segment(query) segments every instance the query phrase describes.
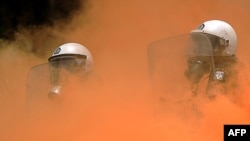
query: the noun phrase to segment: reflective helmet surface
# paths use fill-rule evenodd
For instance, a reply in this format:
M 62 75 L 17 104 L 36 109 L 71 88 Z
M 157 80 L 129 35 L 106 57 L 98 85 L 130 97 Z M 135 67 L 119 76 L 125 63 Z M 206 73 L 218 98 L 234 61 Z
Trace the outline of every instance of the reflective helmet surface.
M 235 31 L 231 25 L 226 22 L 219 20 L 208 20 L 210 21 L 206 21 L 199 25 L 198 28 L 191 31 L 191 34 L 199 33 L 206 34 L 210 36 L 212 36 L 211 35 L 219 38 L 219 40 L 218 40 L 221 46 L 226 47 L 220 55 L 223 56 L 231 56 L 236 54 L 237 48 L 237 36 Z
M 78 43 L 66 43 L 62 45 L 55 49 L 52 55 L 48 60 L 50 63 L 54 61 L 53 60 L 60 58 L 74 57 L 81 56 L 79 57 L 84 57 L 86 60 L 86 71 L 91 71 L 93 66 L 93 60 L 92 55 L 88 49 L 84 46 Z

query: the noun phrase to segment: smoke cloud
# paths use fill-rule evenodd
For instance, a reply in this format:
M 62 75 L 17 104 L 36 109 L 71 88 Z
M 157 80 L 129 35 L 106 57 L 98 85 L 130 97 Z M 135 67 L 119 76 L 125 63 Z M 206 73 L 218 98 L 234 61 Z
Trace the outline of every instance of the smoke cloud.
M 75 140 L 98 141 L 113 140 L 142 140 L 146 141 L 185 140 L 189 141 L 208 140 L 221 141 L 223 137 L 223 124 L 227 123 L 244 124 L 250 122 L 249 115 L 249 83 L 240 83 L 244 89 L 241 93 L 244 98 L 242 107 L 235 105 L 222 96 L 215 101 L 202 106 L 203 117 L 197 122 L 191 123 L 160 111 L 153 100 L 154 95 L 149 77 L 146 50 L 149 42 L 163 38 L 188 32 L 204 21 L 210 19 L 220 19 L 229 22 L 235 29 L 238 34 L 239 41 L 238 58 L 246 65 L 245 76 L 249 77 L 247 66 L 249 65 L 248 47 L 250 43 L 248 39 L 249 27 L 249 2 L 244 0 L 211 0 L 207 1 L 185 0 L 159 0 L 155 1 L 145 0 L 130 0 L 126 1 L 106 0 L 91 0 L 86 11 L 79 11 L 79 2 L 85 1 L 39 1 L 35 4 L 28 4 L 22 8 L 14 8 L 19 10 L 0 18 L 1 23 L 7 23 L 5 28 L 1 28 L 2 48 L 0 54 L 0 88 L 1 92 L 0 109 L 0 140 L 11 141 L 29 141 L 58 140 L 62 141 Z M 33 113 L 27 113 L 26 96 L 26 84 L 27 76 L 31 66 L 46 62 L 51 52 L 57 45 L 66 41 L 82 43 L 92 52 L 95 64 L 95 69 L 97 76 L 93 78 L 98 82 L 87 86 L 75 82 L 65 88 L 66 100 L 59 107 L 48 100 L 39 100 L 33 108 L 39 108 Z M 6 5 L 0 10 L 11 11 L 10 2 L 0 2 Z M 43 14 L 36 4 L 47 9 Z M 175 64 L 175 69 L 180 69 L 184 66 Z M 65 19 L 67 21 L 63 29 L 61 25 Z M 57 12 L 52 12 L 54 7 L 59 7 Z M 169 63 L 176 62 L 170 58 Z M 25 3 L 16 2 L 21 6 Z M 16 19 L 11 23 L 9 19 Z M 38 93 L 44 89 L 37 89 Z M 172 90 L 172 94 L 178 93 Z M 41 18 L 35 16 L 40 14 Z M 19 16 L 23 18 L 13 18 Z
M 32 28 L 33 26 L 37 27 L 42 26 L 49 26 L 53 27 L 58 21 L 69 22 L 74 17 L 73 15 L 82 8 L 82 6 L 81 2 L 85 2 L 83 1 L 77 0 L 69 1 L 45 0 L 29 1 L 21 0 L 23 1 L 13 0 L 9 1 L 3 0 L 5 1 L 1 1 L 0 7 L 1 11 L 1 15 L 0 19 L 2 24 L 1 29 L 0 38 L 11 40 L 15 39 L 15 33 L 19 31 L 20 29 L 18 28 Z
M 16 0 L 12 0 L 8 1 L 5 0 L 0 2 L 0 14 L 1 12 L 0 20 L 1 24 L 0 29 L 0 39 L 6 42 L 10 42 L 17 41 L 17 44 L 24 44 L 18 46 L 19 49 L 33 53 L 37 55 L 42 56 L 46 55 L 46 51 L 47 51 L 51 48 L 50 45 L 55 42 L 58 44 L 62 43 L 62 40 L 60 36 L 56 35 L 56 32 L 63 30 L 65 30 L 67 26 L 74 18 L 79 12 L 85 12 L 85 0 L 74 0 L 70 1 L 64 0 L 60 1 L 56 0 L 44 0 L 30 1 L 24 0 L 20 1 Z M 2 49 L 5 46 L 1 46 Z

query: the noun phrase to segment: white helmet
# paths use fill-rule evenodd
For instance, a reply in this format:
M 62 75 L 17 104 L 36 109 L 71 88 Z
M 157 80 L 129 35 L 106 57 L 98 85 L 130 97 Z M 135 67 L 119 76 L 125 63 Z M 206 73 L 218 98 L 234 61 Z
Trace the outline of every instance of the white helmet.
M 191 31 L 191 35 L 193 33 L 204 33 L 209 35 L 213 35 L 219 38 L 219 41 L 220 45 L 225 47 L 221 55 L 224 56 L 231 56 L 236 54 L 237 48 L 237 36 L 235 31 L 232 26 L 225 22 L 220 20 L 211 20 L 207 21 L 203 22 L 205 23 L 200 24 L 198 28 L 194 30 Z
M 85 59 L 86 61 L 85 68 L 87 72 L 91 71 L 93 68 L 93 59 L 91 54 L 89 50 L 84 46 L 78 43 L 66 43 L 62 45 L 55 49 L 52 55 L 48 60 L 51 63 L 59 58 L 61 59 L 65 58 L 76 57 L 80 57 Z

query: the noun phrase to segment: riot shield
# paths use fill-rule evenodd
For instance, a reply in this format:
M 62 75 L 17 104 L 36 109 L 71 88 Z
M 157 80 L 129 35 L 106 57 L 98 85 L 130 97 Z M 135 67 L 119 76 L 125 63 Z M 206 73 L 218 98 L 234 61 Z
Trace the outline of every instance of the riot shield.
M 166 106 L 164 108 L 172 109 L 176 109 L 180 108 L 178 103 L 184 103 L 188 101 L 194 97 L 198 97 L 204 95 L 205 91 L 206 84 L 207 84 L 206 80 L 208 76 L 208 72 L 213 70 L 214 64 L 213 58 L 212 47 L 209 39 L 205 35 L 199 34 L 192 35 L 190 34 L 185 34 L 164 39 L 153 42 L 148 45 L 147 55 L 148 59 L 149 75 L 152 86 L 153 96 L 157 103 L 159 103 Z M 185 103 L 181 108 L 188 107 Z M 183 109 L 181 113 L 184 113 Z
M 49 102 L 48 95 L 47 96 L 49 89 L 50 91 L 50 86 L 49 67 L 48 63 L 44 63 L 46 64 L 42 64 L 34 66 L 31 68 L 28 74 L 26 82 L 27 87 L 26 90 L 26 103 L 28 111 L 33 111 L 32 109 L 34 109 L 34 111 L 38 110 L 42 109 L 42 108 L 45 104 Z

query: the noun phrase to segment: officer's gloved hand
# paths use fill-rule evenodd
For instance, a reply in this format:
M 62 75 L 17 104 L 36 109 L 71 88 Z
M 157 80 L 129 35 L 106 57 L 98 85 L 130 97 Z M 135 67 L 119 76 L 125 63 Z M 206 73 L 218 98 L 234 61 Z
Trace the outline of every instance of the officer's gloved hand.
M 185 75 L 190 82 L 194 84 L 195 84 L 199 83 L 200 79 L 206 74 L 210 72 L 210 68 L 209 64 L 206 60 L 205 58 L 197 57 L 192 57 L 187 60 L 188 68 L 185 72 Z

